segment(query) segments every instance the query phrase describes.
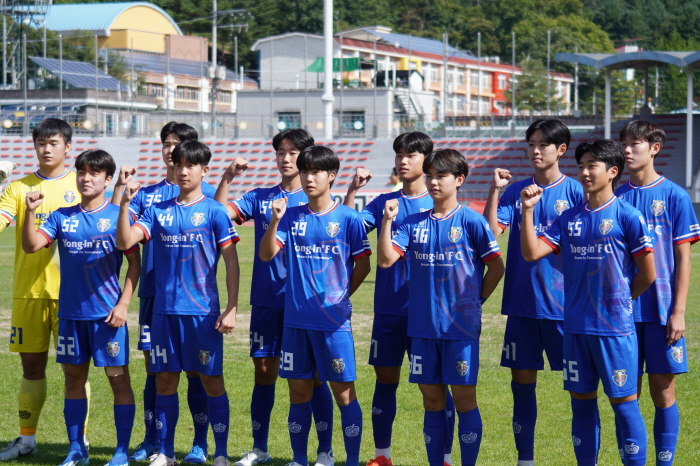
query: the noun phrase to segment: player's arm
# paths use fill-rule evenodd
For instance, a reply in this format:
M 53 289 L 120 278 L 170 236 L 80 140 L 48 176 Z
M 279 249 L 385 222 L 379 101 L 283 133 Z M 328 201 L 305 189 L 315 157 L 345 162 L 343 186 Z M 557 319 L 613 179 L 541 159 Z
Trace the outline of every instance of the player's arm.
M 495 237 L 498 238 L 505 230 L 499 225 L 498 218 L 498 205 L 500 190 L 507 185 L 512 176 L 508 170 L 498 168 L 494 170 L 493 177 L 484 211 L 484 214 Z
M 238 300 L 240 271 L 238 258 L 235 243 L 229 243 L 221 248 L 221 252 L 226 268 L 226 280 L 228 296 L 228 302 L 225 311 L 221 314 L 217 320 L 215 328 L 221 333 L 228 334 L 234 330 L 236 323 L 237 304 Z
M 132 179 L 136 172 L 135 167 L 131 166 L 121 166 L 119 174 L 113 190 L 113 195 L 111 199 L 111 203 L 118 206 L 121 204 L 121 200 L 123 195 L 124 188 Z
M 42 204 L 44 197 L 44 193 L 37 191 L 27 193 L 26 200 L 27 207 L 25 213 L 25 217 L 22 232 L 22 248 L 26 254 L 30 254 L 34 253 L 45 247 L 50 243 L 48 238 L 44 235 L 38 232 L 35 228 L 35 210 Z
M 504 275 L 505 269 L 502 258 L 500 255 L 490 259 L 485 263 L 487 270 L 483 278 L 481 291 L 480 295 L 482 299 L 482 302 L 489 298 Z
M 139 248 L 135 247 L 126 253 L 126 257 L 128 264 L 124 285 L 120 299 L 115 306 L 110 312 L 105 321 L 111 327 L 117 328 L 125 325 L 127 318 L 128 307 L 139 279 L 141 270 L 141 258 L 139 252 Z
M 386 201 L 384 212 L 384 216 L 382 220 L 382 227 L 378 239 L 378 257 L 377 262 L 379 267 L 384 268 L 389 268 L 401 258 L 401 254 L 394 249 L 392 242 L 392 230 L 391 226 L 394 219 L 398 213 L 399 207 L 399 202 L 395 199 L 391 199 Z
M 354 200 L 357 192 L 363 187 L 371 180 L 372 176 L 370 171 L 366 169 L 362 168 L 357 168 L 354 176 L 351 182 L 349 187 L 345 198 L 343 204 L 348 207 L 355 208 Z
M 230 218 L 233 219 L 239 218 L 237 214 L 232 207 L 228 205 L 228 196 L 229 190 L 234 178 L 241 175 L 248 167 L 248 163 L 246 159 L 237 156 L 227 169 L 222 177 L 218 187 L 216 191 L 214 199 L 226 207 Z
M 671 314 L 668 318 L 666 329 L 667 344 L 670 345 L 675 343 L 685 335 L 685 312 L 691 272 L 691 241 L 674 245 L 675 281 L 675 302 Z
M 523 189 L 521 193 L 522 213 L 521 240 L 521 248 L 524 259 L 529 262 L 538 260 L 552 253 L 555 249 L 543 240 L 538 238 L 535 230 L 534 221 L 534 208 L 541 198 L 543 191 L 541 187 L 534 184 Z
M 354 293 L 360 286 L 371 270 L 371 267 L 369 255 L 365 255 L 354 261 L 354 267 L 350 279 L 350 285 L 349 294 L 351 297 Z
M 117 225 L 116 240 L 118 250 L 126 251 L 138 243 L 146 239 L 146 233 L 139 227 L 135 225 L 131 226 L 129 207 L 131 201 L 136 195 L 140 188 L 140 183 L 129 182 L 125 187 L 123 193 L 120 203 L 120 208 Z
M 259 256 L 261 260 L 267 262 L 273 259 L 276 254 L 282 249 L 282 245 L 278 242 L 276 237 L 279 224 L 286 211 L 288 199 L 286 197 L 274 200 L 271 204 L 272 214 L 269 225 L 259 245 Z
M 630 287 L 632 298 L 633 300 L 638 298 L 656 279 L 656 273 L 654 255 L 652 250 L 647 250 L 633 257 L 635 264 L 637 270 L 631 281 Z

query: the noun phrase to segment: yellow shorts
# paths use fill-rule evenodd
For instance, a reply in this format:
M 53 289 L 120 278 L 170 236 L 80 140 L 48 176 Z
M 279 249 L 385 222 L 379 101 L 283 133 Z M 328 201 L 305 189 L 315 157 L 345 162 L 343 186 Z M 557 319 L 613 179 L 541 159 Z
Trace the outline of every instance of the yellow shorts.
M 52 332 L 54 339 L 54 346 L 56 341 L 58 329 L 58 300 L 54 299 L 14 298 L 12 312 L 9 350 L 13 352 L 26 353 L 38 353 L 48 351 Z

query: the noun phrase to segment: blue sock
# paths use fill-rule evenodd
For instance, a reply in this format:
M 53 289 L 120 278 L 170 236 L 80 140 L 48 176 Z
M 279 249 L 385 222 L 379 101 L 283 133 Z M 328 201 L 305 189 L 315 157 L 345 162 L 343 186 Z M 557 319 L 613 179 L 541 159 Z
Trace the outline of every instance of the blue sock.
M 424 416 L 424 425 L 423 430 L 429 466 L 443 466 L 448 427 L 448 421 L 445 409 L 440 411 L 425 411 Z
M 144 405 L 144 411 L 145 433 L 144 441 L 152 445 L 158 446 L 160 442 L 159 432 L 156 428 L 155 408 L 157 391 L 156 388 L 155 375 L 147 374 L 145 386 L 143 393 Z
M 174 444 L 175 430 L 179 416 L 179 398 L 177 393 L 170 395 L 157 395 L 156 400 L 156 425 L 160 432 L 160 438 L 161 444 L 160 452 L 170 458 L 174 458 Z
M 675 456 L 675 453 L 679 432 L 680 425 L 679 412 L 676 402 L 668 408 L 655 407 L 655 418 L 653 427 L 655 448 L 657 459 L 657 465 L 662 464 L 671 464 Z
M 445 409 L 447 417 L 447 434 L 444 453 L 447 454 L 451 454 L 454 437 L 455 428 L 456 420 L 456 413 L 453 398 L 448 388 L 447 390 L 446 407 Z
M 646 465 L 647 441 L 647 435 L 644 421 L 641 414 L 637 399 L 630 401 L 612 405 L 614 411 L 619 422 L 624 442 L 625 465 L 629 466 Z
M 275 401 L 275 384 L 269 385 L 263 385 L 255 384 L 252 395 L 251 404 L 251 417 L 253 440 L 253 447 L 268 452 L 268 440 L 271 414 Z
M 227 448 L 227 442 L 228 438 L 230 414 L 229 399 L 225 391 L 224 394 L 217 397 L 207 397 L 207 402 L 209 409 L 209 416 L 212 427 L 215 443 L 215 449 L 214 458 L 221 456 L 228 459 Z
M 395 420 L 397 408 L 396 393 L 399 384 L 383 384 L 376 381 L 372 404 L 372 422 L 375 447 L 379 449 L 389 448 L 391 444 L 393 422 Z
M 114 419 L 117 437 L 117 445 L 114 457 L 116 464 L 123 462 L 127 459 L 129 444 L 134 423 L 135 413 L 135 404 L 130 404 L 128 405 L 113 405 L 114 415 Z M 117 461 L 123 458 L 124 461 Z
M 308 465 L 308 443 L 309 433 L 311 428 L 312 416 L 311 402 L 296 404 L 291 403 L 289 408 L 288 423 L 291 445 L 293 452 L 293 461 L 304 466 Z
M 471 411 L 464 413 L 458 411 L 459 420 L 458 429 L 458 433 L 460 441 L 461 450 L 462 466 L 471 466 L 475 465 L 478 457 L 482 437 L 483 425 L 478 407 Z
M 64 399 L 64 416 L 71 452 L 80 452 L 84 451 L 83 442 L 85 421 L 87 416 L 88 406 L 87 398 L 82 399 Z
M 311 402 L 311 406 L 319 443 L 317 453 L 325 452 L 329 452 L 332 448 L 333 413 L 334 403 L 332 395 L 327 383 L 325 382 L 314 388 Z
M 511 387 L 514 401 L 513 410 L 513 429 L 516 447 L 519 461 L 534 461 L 534 450 L 535 430 L 537 415 L 536 382 L 531 384 L 521 384 L 511 381 Z
M 621 461 L 624 466 L 624 446 L 620 424 L 620 422 L 615 415 L 615 422 L 616 438 L 618 450 Z
M 208 398 L 199 376 L 187 378 L 188 382 L 187 400 L 189 409 L 192 416 L 194 427 L 194 443 L 206 450 L 207 442 L 207 435 L 209 420 L 209 415 L 207 401 Z
M 581 400 L 571 397 L 572 415 L 572 440 L 576 459 L 579 466 L 595 466 L 596 464 L 599 447 L 598 439 L 599 437 L 599 422 L 597 398 L 590 400 Z
M 346 466 L 359 466 L 359 460 L 362 432 L 362 412 L 357 399 L 345 406 L 339 406 L 341 417 L 341 423 L 346 453 Z

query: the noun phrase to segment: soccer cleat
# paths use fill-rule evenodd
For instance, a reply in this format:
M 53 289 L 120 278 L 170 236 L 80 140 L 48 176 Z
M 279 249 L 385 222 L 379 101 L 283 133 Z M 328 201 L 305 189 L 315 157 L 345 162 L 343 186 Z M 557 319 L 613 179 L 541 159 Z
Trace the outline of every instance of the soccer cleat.
M 124 456 L 119 455 L 122 456 L 116 460 L 118 461 L 115 461 L 115 457 L 112 457 L 109 462 L 104 466 L 129 466 L 129 462 L 127 458 Z
M 0 461 L 8 461 L 15 460 L 22 457 L 36 455 L 38 448 L 36 442 L 33 446 L 21 442 L 21 437 L 17 437 L 4 448 L 0 453 Z
M 315 465 L 316 466 L 333 466 L 334 464 L 334 460 L 333 451 L 331 450 L 328 452 L 322 452 L 318 453 L 317 458 Z
M 193 444 L 193 447 L 183 460 L 183 463 L 202 464 L 206 462 L 208 454 L 207 451 L 208 447 L 206 444 L 203 448 L 196 444 Z
M 291 463 L 288 463 L 284 466 L 309 466 L 307 465 L 302 465 L 296 462 L 289 462 Z
M 383 455 L 371 460 L 367 461 L 367 466 L 393 466 L 391 459 L 388 459 Z
M 218 457 L 214 458 L 212 466 L 228 466 L 230 465 L 229 461 L 226 457 L 222 456 L 216 456 Z
M 270 461 L 269 453 L 261 450 L 257 448 L 253 448 L 253 450 L 245 453 L 241 459 L 234 464 L 234 466 L 253 466 L 265 463 L 269 463 Z
M 89 465 L 89 455 L 82 452 L 73 451 L 69 451 L 67 458 L 58 466 L 82 466 Z
M 136 448 L 135 452 L 127 459 L 130 461 L 154 461 L 155 457 L 159 452 L 159 448 L 147 442 L 141 442 Z
M 167 457 L 164 453 L 158 453 L 152 461 L 151 460 L 150 466 L 177 466 L 177 462 L 175 457 L 171 458 Z

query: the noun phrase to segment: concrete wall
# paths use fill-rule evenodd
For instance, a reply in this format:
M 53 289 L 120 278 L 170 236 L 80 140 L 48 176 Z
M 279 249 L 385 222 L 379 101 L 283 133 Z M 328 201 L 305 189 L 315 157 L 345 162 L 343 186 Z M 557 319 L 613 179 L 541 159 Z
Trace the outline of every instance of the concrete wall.
M 306 41 L 307 58 L 305 67 L 305 35 L 292 35 L 272 40 L 272 51 L 270 40 L 259 42 L 257 49 L 260 55 L 259 67 L 260 75 L 260 89 L 305 89 L 305 82 L 308 89 L 317 89 L 317 77 L 322 83 L 322 73 L 307 72 L 305 77 L 304 69 L 318 58 L 324 56 L 324 46 L 323 37 L 308 35 Z M 338 53 L 337 46 L 334 46 L 334 56 Z M 271 50 L 275 58 L 271 64 Z M 270 76 L 273 76 L 272 83 Z

